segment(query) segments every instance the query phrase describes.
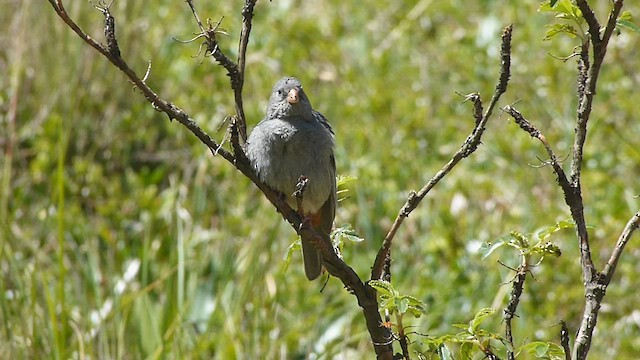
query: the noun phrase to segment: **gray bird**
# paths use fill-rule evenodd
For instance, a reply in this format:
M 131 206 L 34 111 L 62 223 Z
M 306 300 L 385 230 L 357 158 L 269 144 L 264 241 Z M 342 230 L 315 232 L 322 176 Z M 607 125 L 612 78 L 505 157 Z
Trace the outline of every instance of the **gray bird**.
M 253 129 L 247 141 L 246 155 L 260 179 L 265 183 L 285 196 L 287 202 L 292 208 L 297 210 L 297 201 L 294 194 L 300 175 L 309 179 L 302 198 L 302 209 L 306 219 L 327 244 L 331 246 L 330 236 L 335 215 L 336 203 L 336 170 L 333 150 L 334 144 L 333 132 L 325 117 L 313 109 L 298 79 L 291 77 L 285 77 L 278 81 L 273 88 L 267 109 L 266 117 Z M 322 271 L 322 259 L 318 250 L 311 244 L 310 240 L 302 237 L 302 247 L 306 277 L 310 280 L 317 278 Z

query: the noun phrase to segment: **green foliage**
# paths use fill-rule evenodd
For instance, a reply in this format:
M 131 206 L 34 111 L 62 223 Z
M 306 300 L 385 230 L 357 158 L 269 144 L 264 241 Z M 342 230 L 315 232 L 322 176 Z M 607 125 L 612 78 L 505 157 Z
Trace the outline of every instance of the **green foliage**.
M 357 181 L 357 177 L 349 175 L 338 174 L 336 181 L 337 188 L 338 202 L 344 201 L 349 198 L 349 190 L 350 189 L 346 188 L 347 184 Z
M 547 25 L 548 29 L 545 34 L 544 40 L 549 40 L 559 34 L 565 34 L 572 38 L 579 37 L 584 43 L 586 34 L 585 24 L 585 20 L 581 11 L 575 3 L 571 0 L 546 0 L 540 4 L 538 11 L 543 12 L 553 12 L 556 18 L 566 21 L 563 23 L 558 23 Z M 632 12 L 624 10 L 616 21 L 616 33 L 620 33 L 622 27 L 640 34 L 640 27 L 632 21 Z
M 564 349 L 559 345 L 554 343 L 546 342 L 531 342 L 519 348 L 519 352 L 526 352 L 529 354 L 533 355 L 538 359 L 561 360 L 566 359 Z
M 340 227 L 335 228 L 332 233 L 332 238 L 334 243 L 338 248 L 342 249 L 345 243 L 346 242 L 355 243 L 359 243 L 365 240 L 359 236 L 351 224 L 345 224 Z
M 640 33 L 640 26 L 639 26 L 632 21 L 633 19 L 632 15 L 630 11 L 624 10 L 620 15 L 616 22 L 617 26 L 617 31 L 619 32 L 621 27 L 628 29 L 637 33 Z
M 561 34 L 566 34 L 573 38 L 578 37 L 584 41 L 585 30 L 583 28 L 585 21 L 581 11 L 571 0 L 547 0 L 539 6 L 538 11 L 543 12 L 553 12 L 556 18 L 567 21 L 564 23 L 558 23 L 547 25 L 548 29 L 543 40 L 549 40 L 556 35 Z
M 500 344 L 502 349 L 509 348 L 508 342 L 503 339 L 499 334 L 492 332 L 481 327 L 485 320 L 496 313 L 496 309 L 490 308 L 484 308 L 477 312 L 472 320 L 467 324 L 454 324 L 452 326 L 464 330 L 455 334 L 449 334 L 437 337 L 427 337 L 422 341 L 428 350 L 421 355 L 425 356 L 430 353 L 436 353 L 439 359 L 469 359 L 478 354 L 497 353 L 496 345 Z M 458 347 L 459 356 L 452 356 L 454 351 L 450 348 L 454 345 Z
M 561 255 L 560 247 L 549 241 L 548 238 L 555 233 L 561 230 L 571 228 L 575 228 L 575 223 L 571 220 L 560 221 L 553 225 L 541 229 L 531 234 L 525 235 L 516 230 L 511 231 L 508 235 L 492 241 L 488 241 L 482 244 L 479 251 L 483 258 L 486 258 L 496 250 L 505 245 L 515 248 L 521 256 L 528 258 L 532 256 L 540 256 L 537 266 L 541 263 L 545 256 L 549 255 L 557 257 Z
M 416 297 L 409 295 L 400 294 L 388 281 L 372 280 L 367 283 L 372 287 L 377 290 L 380 298 L 379 306 L 381 310 L 388 311 L 390 314 L 403 316 L 404 314 L 409 313 L 417 318 L 424 314 L 426 311 L 426 305 Z
M 557 344 L 550 342 L 544 342 L 536 341 L 525 344 L 513 350 L 509 343 L 500 335 L 480 326 L 489 318 L 496 314 L 498 310 L 491 308 L 485 308 L 477 312 L 472 320 L 467 324 L 452 324 L 463 331 L 457 333 L 434 337 L 426 337 L 422 341 L 428 350 L 419 354 L 428 359 L 430 354 L 435 354 L 440 360 L 484 358 L 489 353 L 493 353 L 504 359 L 507 350 L 514 351 L 517 358 L 522 354 L 529 354 L 538 359 L 560 360 L 565 358 L 565 353 L 563 348 Z M 452 356 L 455 352 L 459 356 Z

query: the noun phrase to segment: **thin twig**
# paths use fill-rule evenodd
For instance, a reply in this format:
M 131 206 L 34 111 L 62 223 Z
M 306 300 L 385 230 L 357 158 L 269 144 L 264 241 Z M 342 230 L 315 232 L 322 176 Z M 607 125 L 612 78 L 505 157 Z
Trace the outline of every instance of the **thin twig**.
M 501 57 L 501 62 L 498 82 L 488 107 L 481 119 L 477 121 L 474 129 L 471 134 L 449 162 L 445 165 L 436 174 L 419 192 L 411 191 L 406 202 L 400 210 L 391 228 L 385 238 L 374 262 L 371 273 L 371 279 L 381 279 L 383 275 L 383 269 L 388 257 L 393 239 L 403 222 L 435 185 L 443 178 L 464 158 L 468 156 L 476 150 L 479 144 L 487 122 L 500 97 L 506 90 L 510 74 L 511 41 L 512 31 L 512 25 L 508 25 L 503 32 L 502 36 Z M 469 96 L 468 100 L 474 102 L 474 114 L 476 114 L 478 109 L 482 107 L 480 95 L 476 96 Z
M 618 239 L 613 251 L 602 272 L 605 283 L 608 285 L 612 278 L 616 269 L 619 260 L 625 247 L 633 233 L 637 230 L 640 225 L 640 212 L 637 212 L 628 222 L 625 227 Z
M 524 118 L 522 114 L 516 109 L 509 105 L 502 109 L 513 118 L 517 125 L 518 125 L 532 137 L 539 140 L 543 145 L 550 159 L 546 163 L 551 165 L 557 177 L 558 183 L 565 193 L 565 195 L 572 192 L 572 188 L 562 167 L 560 162 L 547 141 L 546 138 L 534 125 Z
M 234 94 L 237 113 L 239 118 L 238 123 L 240 137 L 243 142 L 247 140 L 247 123 L 244 112 L 243 105 L 242 93 L 245 75 L 246 53 L 252 27 L 252 21 L 254 9 L 257 0 L 246 0 L 245 4 L 242 10 L 243 22 L 243 26 L 241 32 L 239 44 L 238 59 L 237 63 L 239 70 L 239 75 L 237 81 L 236 87 L 234 87 Z
M 514 348 L 514 345 L 512 329 L 512 320 L 514 316 L 517 316 L 516 312 L 523 290 L 524 284 L 528 270 L 528 266 L 526 262 L 526 258 L 523 258 L 523 263 L 517 268 L 516 275 L 512 283 L 512 287 L 510 297 L 507 305 L 504 311 L 505 329 L 505 335 L 507 340 L 510 344 L 512 349 Z M 507 350 L 507 358 L 510 360 L 515 360 L 514 350 Z

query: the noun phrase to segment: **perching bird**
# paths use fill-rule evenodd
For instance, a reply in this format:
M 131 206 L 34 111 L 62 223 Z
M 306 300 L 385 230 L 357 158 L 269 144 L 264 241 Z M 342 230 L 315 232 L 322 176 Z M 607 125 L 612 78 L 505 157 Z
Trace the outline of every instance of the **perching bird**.
M 332 247 L 330 237 L 335 215 L 336 203 L 336 170 L 333 150 L 334 146 L 334 138 L 332 129 L 323 115 L 314 110 L 298 79 L 291 77 L 284 77 L 275 84 L 268 104 L 266 116 L 252 131 L 247 141 L 246 154 L 259 178 L 265 183 L 285 196 L 288 203 L 293 209 L 297 209 L 297 201 L 294 195 L 299 178 L 303 176 L 309 180 L 302 194 L 302 208 L 305 218 L 328 245 Z M 308 239 L 302 238 L 302 247 L 306 277 L 310 280 L 317 278 L 322 270 L 322 258 L 319 252 Z

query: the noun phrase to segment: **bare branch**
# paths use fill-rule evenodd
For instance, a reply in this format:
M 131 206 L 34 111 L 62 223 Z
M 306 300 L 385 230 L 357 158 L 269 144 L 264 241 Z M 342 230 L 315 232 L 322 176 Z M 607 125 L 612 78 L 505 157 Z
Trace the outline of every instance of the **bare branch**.
M 509 105 L 502 109 L 513 118 L 517 125 L 518 125 L 532 137 L 539 140 L 543 145 L 550 159 L 546 163 L 551 165 L 557 177 L 558 184 L 559 184 L 565 194 L 565 198 L 567 198 L 568 194 L 572 194 L 573 190 L 561 165 L 557 157 L 550 146 L 545 137 L 536 127 L 523 117 L 521 113 L 513 107 Z
M 233 92 L 237 117 L 239 140 L 232 138 L 232 142 L 245 142 L 247 138 L 247 131 L 246 120 L 243 105 L 243 99 L 242 94 L 244 82 L 246 59 L 246 53 L 252 26 L 253 11 L 257 0 L 247 0 L 242 10 L 243 22 L 243 26 L 240 34 L 238 60 L 234 62 L 221 51 L 215 35 L 221 32 L 219 29 L 222 19 L 214 25 L 210 23 L 208 28 L 205 28 L 200 20 L 192 0 L 187 0 L 201 32 L 199 36 L 203 37 L 207 46 L 207 50 L 206 54 L 211 54 L 216 60 L 221 65 L 227 70 Z
M 419 192 L 411 191 L 406 202 L 400 210 L 391 228 L 385 238 L 374 262 L 371 273 L 371 279 L 382 279 L 384 265 L 388 258 L 392 241 L 403 222 L 435 185 L 443 178 L 464 158 L 468 156 L 475 151 L 480 143 L 481 138 L 484 132 L 486 124 L 494 108 L 500 97 L 506 90 L 510 74 L 511 43 L 512 31 L 512 24 L 504 29 L 502 36 L 501 57 L 501 62 L 498 82 L 492 98 L 486 111 L 480 120 L 476 117 L 476 125 L 471 134 L 449 162 L 432 178 L 429 181 Z M 478 109 L 482 109 L 481 99 L 479 95 L 473 94 L 466 98 L 474 103 L 474 113 L 477 116 Z
M 247 140 L 247 131 L 246 120 L 243 107 L 242 97 L 242 93 L 244 82 L 246 59 L 246 52 L 252 27 L 252 21 L 254 8 L 257 0 L 246 0 L 245 5 L 242 10 L 243 21 L 243 25 L 240 36 L 238 56 L 239 77 L 237 80 L 237 91 L 234 87 L 234 91 L 237 113 L 239 117 L 238 122 L 240 136 L 243 142 Z
M 581 11 L 589 27 L 589 31 L 591 42 L 593 60 L 591 66 L 589 60 L 589 42 L 585 42 L 581 45 L 580 58 L 578 65 L 579 74 L 578 79 L 578 90 L 579 102 L 575 141 L 574 139 L 572 168 L 571 173 L 571 183 L 575 188 L 580 189 L 580 175 L 583 158 L 583 149 L 587 133 L 587 126 L 591 111 L 593 102 L 593 98 L 596 93 L 597 83 L 598 78 L 603 61 L 606 54 L 607 45 L 616 25 L 616 21 L 620 13 L 623 4 L 623 0 L 615 0 L 605 29 L 602 38 L 600 38 L 600 26 L 593 12 L 588 5 L 585 0 L 578 0 L 577 4 Z
M 605 284 L 608 285 L 612 278 L 616 269 L 618 261 L 625 247 L 633 233 L 637 230 L 640 225 L 640 212 L 637 212 L 628 222 L 625 227 L 618 239 L 613 251 L 602 272 L 604 278 Z
M 577 0 L 576 4 L 581 11 L 584 18 L 588 25 L 588 32 L 591 38 L 591 43 L 595 44 L 600 42 L 600 34 L 599 36 L 600 29 L 600 25 L 595 15 L 585 0 Z

